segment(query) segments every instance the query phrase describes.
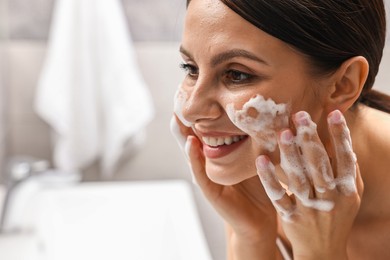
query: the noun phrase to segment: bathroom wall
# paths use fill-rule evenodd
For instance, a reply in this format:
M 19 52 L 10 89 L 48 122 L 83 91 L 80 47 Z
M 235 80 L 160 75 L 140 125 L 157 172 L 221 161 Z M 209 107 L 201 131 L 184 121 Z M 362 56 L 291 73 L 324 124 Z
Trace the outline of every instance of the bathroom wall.
M 5 118 L 6 98 L 5 99 L 6 93 L 6 87 L 5 83 L 6 75 L 6 51 L 8 39 L 7 24 L 6 0 L 0 0 L 0 182 L 2 181 L 2 177 L 4 174 L 6 150 L 6 135 L 7 127 Z
M 19 154 L 27 154 L 42 158 L 50 159 L 51 152 L 48 128 L 35 114 L 32 109 L 32 104 L 35 87 L 44 56 L 45 46 L 49 32 L 55 0 L 0 0 L 4 2 L 4 12 L 8 14 L 7 29 L 9 33 L 8 65 L 9 75 L 7 87 L 9 92 L 10 101 L 8 106 L 7 119 L 10 128 L 9 143 L 7 147 L 7 156 L 13 156 Z M 139 43 L 150 42 L 177 42 L 180 38 L 182 27 L 182 20 L 185 10 L 185 0 L 163 0 L 159 1 L 151 0 L 122 0 L 128 23 L 134 41 Z
M 185 0 L 126 0 L 121 0 L 123 4 L 129 26 L 135 41 L 178 41 L 180 38 L 182 24 L 181 20 L 184 14 L 186 2 Z M 0 0 L 8 3 L 10 39 L 21 39 L 42 41 L 46 40 L 48 35 L 53 7 L 56 0 L 36 0 L 32 1 L 24 0 Z
M 156 117 L 146 130 L 147 138 L 145 145 L 134 156 L 123 161 L 114 179 L 118 180 L 134 180 L 178 178 L 190 180 L 190 175 L 186 164 L 181 153 L 169 132 L 169 120 L 172 113 L 172 100 L 173 94 L 182 76 L 181 71 L 177 68 L 180 61 L 177 50 L 182 28 L 182 21 L 185 11 L 185 0 L 122 0 L 131 33 L 136 44 L 136 50 L 141 70 L 150 89 L 156 108 Z M 56 0 L 0 0 L 0 79 L 0 166 L 5 155 L 9 157 L 22 154 L 30 155 L 51 160 L 50 128 L 36 115 L 32 109 L 35 88 L 46 51 L 46 43 L 50 26 L 52 10 Z M 225 259 L 225 241 L 223 235 L 223 225 L 221 220 L 215 213 L 204 199 L 199 189 L 195 187 L 194 192 L 205 233 L 215 260 Z M 390 94 L 390 74 L 385 72 L 390 70 L 390 48 L 387 48 L 386 55 L 377 83 L 379 88 Z M 87 171 L 85 176 L 86 180 L 98 180 L 97 169 L 93 167 Z M 385 0 L 389 8 L 390 0 Z
M 169 121 L 172 114 L 173 96 L 183 75 L 179 67 L 180 60 L 178 49 L 182 28 L 182 21 L 185 11 L 185 0 L 122 0 L 130 30 L 135 44 L 139 65 L 146 82 L 150 89 L 156 110 L 155 118 L 145 130 L 147 138 L 142 148 L 130 157 L 124 158 L 113 180 L 118 181 L 162 179 L 184 179 L 191 181 L 189 170 L 182 154 L 175 141 L 169 132 Z M 6 152 L 7 157 L 18 155 L 28 155 L 51 160 L 50 130 L 47 124 L 38 117 L 33 110 L 33 102 L 36 86 L 45 55 L 52 11 L 55 4 L 55 0 L 1 0 L 5 5 L 4 13 L 8 15 L 6 27 L 8 33 L 4 59 L 6 66 L 0 70 L 0 76 L 6 76 L 2 85 L 7 93 L 3 96 L 7 99 L 5 122 L 8 124 Z M 225 241 L 223 231 L 223 223 L 203 197 L 200 190 L 194 186 L 194 193 L 200 216 L 214 260 L 225 259 Z M 85 171 L 84 180 L 89 181 L 99 181 L 99 170 L 95 165 Z

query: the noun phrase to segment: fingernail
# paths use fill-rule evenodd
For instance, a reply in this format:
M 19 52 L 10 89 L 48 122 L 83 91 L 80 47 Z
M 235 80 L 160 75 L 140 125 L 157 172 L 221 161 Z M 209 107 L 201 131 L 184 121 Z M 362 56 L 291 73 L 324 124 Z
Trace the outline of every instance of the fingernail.
M 172 134 L 176 140 L 179 145 L 181 149 L 184 149 L 186 141 L 186 138 L 181 134 L 179 125 L 178 124 L 175 117 L 174 116 L 171 118 L 170 125 L 170 129 Z
M 190 160 L 190 152 L 192 143 L 191 138 L 191 136 L 188 136 L 186 141 L 185 148 L 184 150 L 185 154 L 187 160 L 191 175 L 192 183 L 197 186 L 198 186 L 198 184 L 196 180 L 194 172 L 193 173 L 192 166 Z
M 293 135 L 291 131 L 290 130 L 286 130 L 282 132 L 280 138 L 281 138 L 281 142 L 284 144 L 292 144 L 293 139 Z
M 268 170 L 269 166 L 269 161 L 267 157 L 263 155 L 259 156 L 258 156 L 256 160 L 256 166 L 258 170 Z
M 336 111 L 331 112 L 328 117 L 328 123 L 333 124 L 340 124 L 344 122 L 345 122 L 344 118 L 342 114 L 339 110 L 334 110 Z
M 304 111 L 299 111 L 301 112 L 297 112 L 294 117 L 295 117 L 295 122 L 299 125 L 304 126 L 308 126 L 310 123 L 311 118 L 309 114 L 308 113 Z
M 184 150 L 185 154 L 187 160 L 190 161 L 190 156 L 191 142 L 191 138 L 192 137 L 188 136 L 186 141 Z

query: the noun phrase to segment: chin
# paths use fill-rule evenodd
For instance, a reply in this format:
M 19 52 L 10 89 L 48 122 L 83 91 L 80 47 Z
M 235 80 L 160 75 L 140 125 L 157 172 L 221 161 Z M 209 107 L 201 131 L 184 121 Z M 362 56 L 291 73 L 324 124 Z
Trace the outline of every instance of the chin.
M 239 183 L 256 175 L 256 170 L 254 165 L 247 164 L 242 166 L 240 165 L 236 165 L 231 167 L 225 166 L 216 165 L 211 163 L 206 162 L 206 172 L 209 179 L 218 184 L 228 186 L 234 185 Z

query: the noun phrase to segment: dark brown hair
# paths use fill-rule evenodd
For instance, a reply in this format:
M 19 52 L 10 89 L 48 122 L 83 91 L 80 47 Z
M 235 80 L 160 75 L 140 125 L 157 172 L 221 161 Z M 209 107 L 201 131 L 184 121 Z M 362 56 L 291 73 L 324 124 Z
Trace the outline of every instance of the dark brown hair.
M 292 46 L 308 57 L 316 73 L 323 75 L 333 72 L 338 69 L 343 62 L 354 56 L 362 56 L 366 58 L 369 64 L 369 74 L 358 101 L 367 105 L 383 111 L 390 112 L 390 96 L 372 89 L 382 56 L 386 37 L 386 16 L 383 0 L 259 0 L 219 0 L 246 20 L 260 29 Z

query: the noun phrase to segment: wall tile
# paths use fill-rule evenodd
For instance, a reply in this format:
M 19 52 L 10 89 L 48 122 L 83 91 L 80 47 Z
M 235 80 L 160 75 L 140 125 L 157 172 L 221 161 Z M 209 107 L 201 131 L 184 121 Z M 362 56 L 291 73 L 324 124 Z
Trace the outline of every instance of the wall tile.
M 121 0 L 131 33 L 134 41 L 178 41 L 181 35 L 183 20 L 185 9 L 185 0 L 178 0 Z M 55 4 L 55 0 L 8 0 L 9 28 L 8 27 L 10 39 L 16 39 L 47 40 L 49 32 L 53 9 Z
M 185 12 L 186 2 L 185 0 L 122 0 L 129 26 L 134 40 L 137 41 L 177 41 L 180 39 L 183 26 L 183 21 Z
M 39 40 L 46 39 L 49 31 L 51 19 L 51 15 L 54 3 L 53 0 L 8 0 L 9 18 L 9 37 L 12 39 L 28 39 Z

